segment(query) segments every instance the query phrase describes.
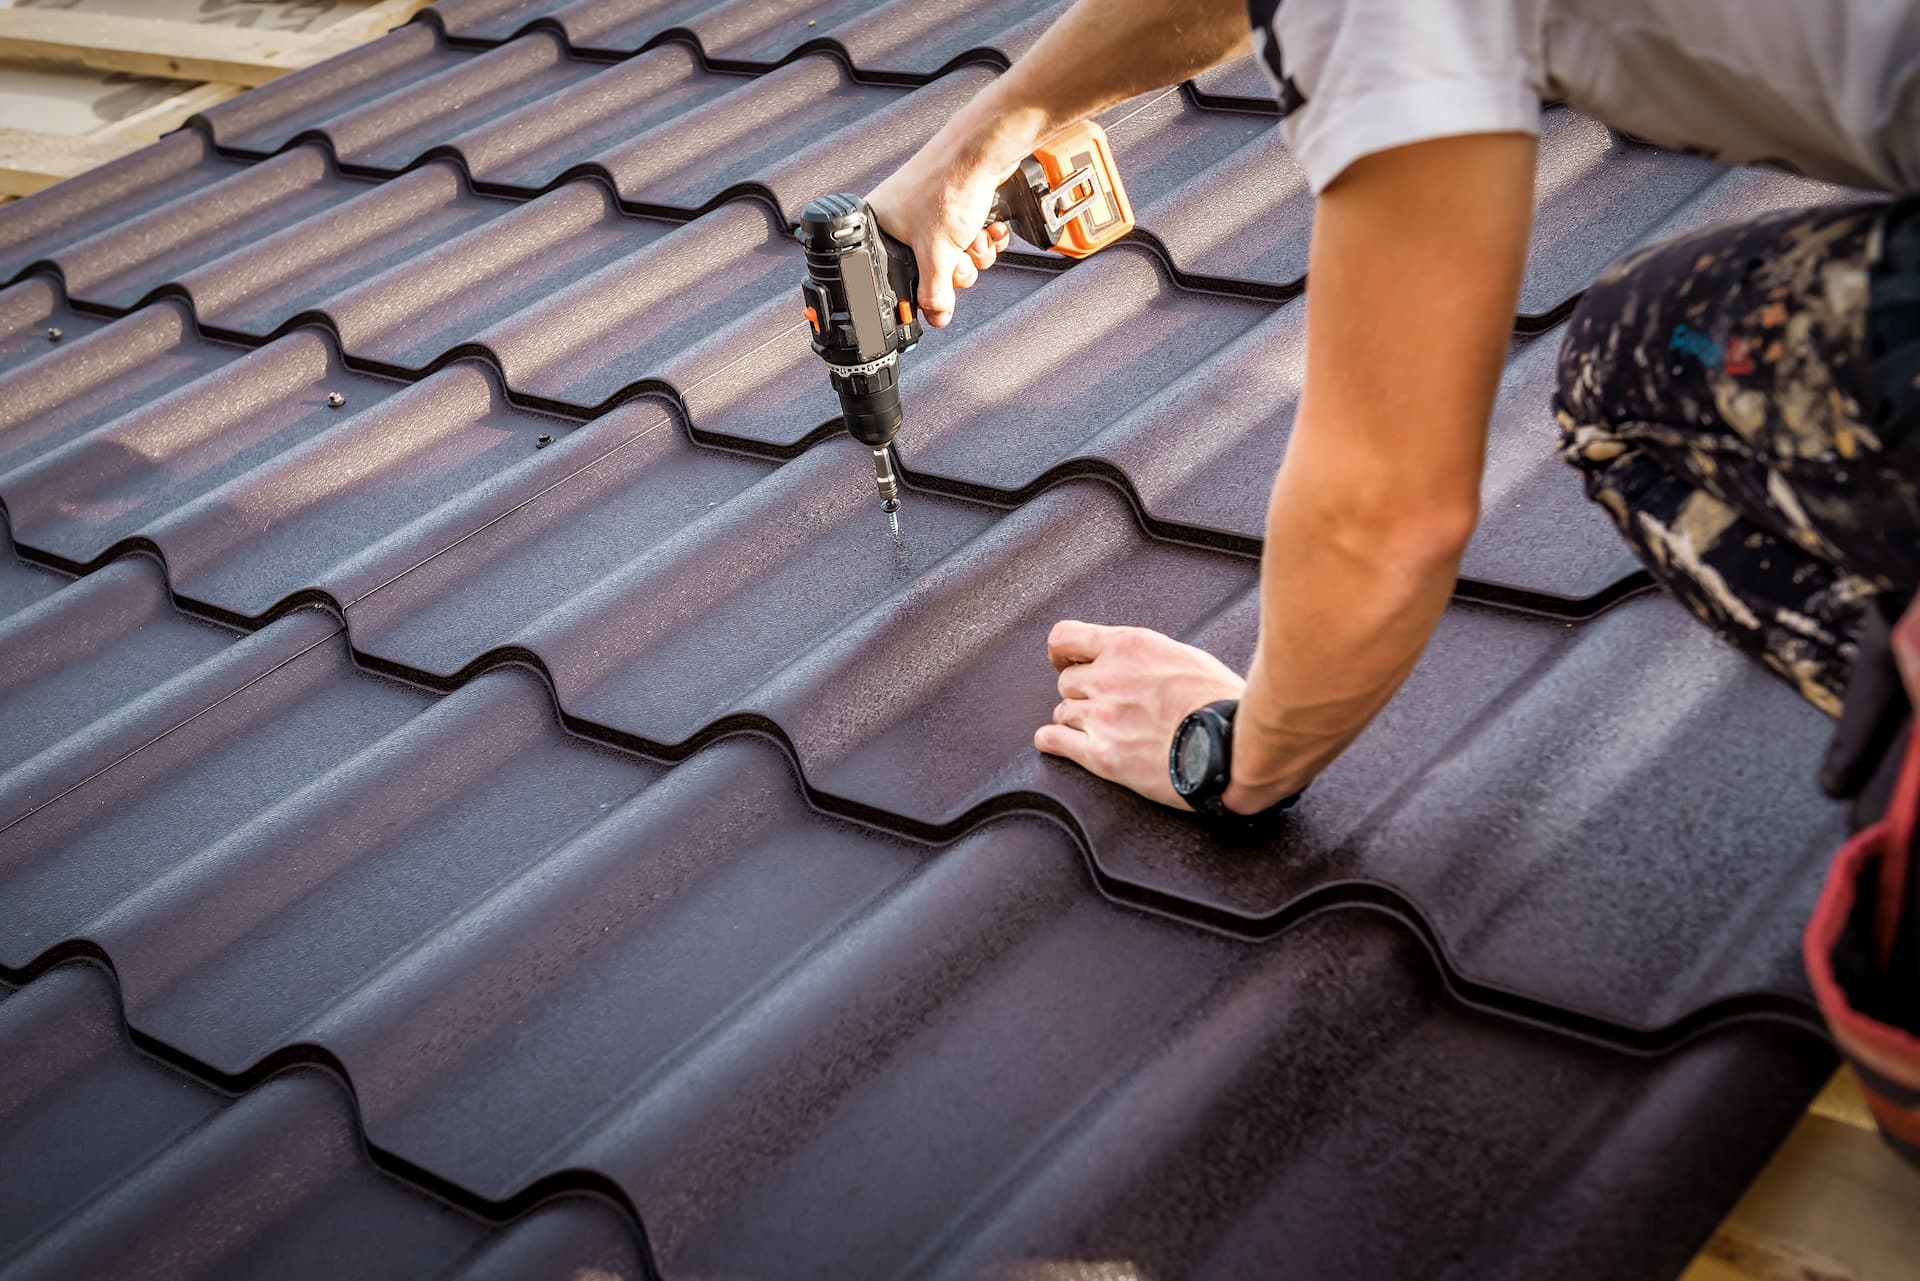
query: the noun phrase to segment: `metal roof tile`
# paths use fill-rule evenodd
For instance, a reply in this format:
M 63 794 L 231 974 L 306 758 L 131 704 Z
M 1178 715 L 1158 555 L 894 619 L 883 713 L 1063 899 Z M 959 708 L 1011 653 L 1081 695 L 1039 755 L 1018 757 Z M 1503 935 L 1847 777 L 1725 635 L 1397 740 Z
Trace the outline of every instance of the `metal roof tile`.
M 8 657 L 0 673 L 0 705 L 4 705 L 4 734 L 0 734 L 0 778 L 13 779 L 16 768 L 83 725 L 109 715 L 185 667 L 196 665 L 232 644 L 230 635 L 174 611 L 161 576 L 153 567 L 123 560 L 61 591 L 48 594 L 0 622 L 0 642 Z M 22 810 L 11 804 L 1 811 L 9 821 Z
M 332 295 L 386 269 L 406 266 L 446 241 L 518 208 L 508 201 L 471 194 L 461 173 L 451 164 L 436 161 L 370 189 L 344 190 L 342 200 L 330 201 L 269 233 L 235 236 L 229 250 L 172 277 L 191 300 L 200 322 L 212 331 L 261 337 L 319 307 Z
M 1186 1275 L 1234 1274 L 1287 1239 L 1331 1276 L 1420 1274 L 1449 1259 L 1478 1275 L 1517 1275 L 1570 1249 L 1566 1221 L 1537 1211 L 1604 1179 L 1638 1204 L 1637 1231 L 1578 1240 L 1586 1274 L 1624 1277 L 1677 1266 L 1722 1198 L 1701 1190 L 1753 1166 L 1830 1067 L 1822 1047 L 1778 1030 L 1724 1033 L 1658 1066 L 1458 1009 L 1414 941 L 1366 913 L 1338 912 L 1299 924 L 1279 946 L 1252 947 L 1100 903 L 1068 842 L 1045 824 L 1005 819 L 936 854 L 808 812 L 776 751 L 746 739 L 720 743 L 607 809 L 597 785 L 536 786 L 557 751 L 568 780 L 633 778 L 632 766 L 592 764 L 560 734 L 533 683 L 502 673 L 430 705 L 258 817 L 157 881 L 209 913 L 201 929 L 154 910 L 155 888 L 107 912 L 131 1022 L 223 1064 L 251 1063 L 259 1047 L 295 1034 L 346 1068 L 372 1143 L 498 1199 L 560 1165 L 604 1170 L 644 1208 L 656 1257 L 672 1272 L 788 1270 L 971 1275 L 999 1261 L 1098 1252 Z M 343 1098 L 271 1105 L 284 1073 L 244 1097 L 233 1125 L 147 1110 L 145 1144 L 180 1132 L 164 1160 L 48 1233 L 27 1260 L 108 1267 L 168 1231 L 152 1214 L 238 1172 L 281 1167 L 297 1201 L 289 1238 L 362 1206 L 355 1194 L 306 1192 L 309 1133 L 352 1134 Z M 472 821 L 460 806 L 415 804 L 397 825 L 387 813 L 381 765 L 415 752 L 447 760 L 426 784 L 439 796 L 499 778 L 527 811 L 476 833 L 458 866 L 430 856 L 432 832 Z M 259 718 L 238 699 L 287 703 L 263 684 L 316 682 L 287 663 L 185 731 L 243 775 L 302 769 L 282 753 L 233 753 L 221 733 Z M 283 981 L 261 985 L 229 962 L 274 940 L 263 919 L 334 918 Z M 77 970 L 56 970 L 0 1005 L 0 1019 L 62 1016 L 47 1051 L 73 1051 Z M 404 881 L 429 901 L 413 947 L 383 954 L 363 906 Z M 246 855 L 274 831 L 333 804 L 354 817 L 301 860 Z M 1661 1197 L 1646 1190 L 1640 1137 L 1656 1134 L 1669 1167 L 1724 1172 Z M 458 720 L 500 726 L 493 751 L 461 751 Z M 360 1231 L 418 1247 L 415 1224 L 373 1216 Z M 238 1223 L 279 1243 L 282 1217 L 245 1209 Z M 42 1132 L 86 1122 L 52 1101 L 36 1110 Z M 344 672 L 320 681 L 371 698 L 384 683 Z M 92 1041 L 118 1033 L 96 990 Z M 1435 1188 L 1479 1214 L 1433 1215 Z M 513 836 L 533 832 L 560 842 L 536 858 Z M 326 642 L 295 660 L 339 671 Z M 1175 1210 L 1153 1191 L 1172 1184 L 1192 1192 Z M 230 773 L 208 800 L 252 785 Z
M 214 370 L 244 354 L 244 349 L 202 339 L 186 306 L 165 301 L 56 344 L 46 343 L 32 359 L 0 374 L 0 468 L 12 470 Z
M 59 183 L 29 200 L 17 200 L 0 209 L 0 280 L 10 281 L 36 263 L 50 261 L 55 250 L 80 242 L 92 234 L 121 227 L 138 215 L 237 175 L 240 166 L 217 157 L 207 139 L 197 132 L 183 129 L 130 154 Z
M 462 70 L 476 55 L 448 48 L 436 27 L 429 23 L 411 23 L 334 58 L 278 78 L 261 87 L 212 106 L 193 118 L 206 126 L 220 149 L 267 155 L 293 139 L 368 111 L 397 130 L 409 122 L 382 112 L 382 101 L 392 96 L 413 97 L 408 88 L 424 82 L 443 84 L 442 73 Z
M 341 177 L 321 148 L 303 145 L 250 167 L 230 162 L 224 177 L 146 209 L 84 239 L 69 239 L 48 257 L 60 268 L 70 298 L 120 310 L 133 308 L 164 284 L 251 241 L 259 240 L 369 191 L 366 185 Z
M 67 581 L 65 577 L 20 559 L 13 549 L 11 537 L 0 539 L 0 623 L 58 590 Z M 7 522 L 4 515 L 0 513 L 0 530 L 5 530 Z
M 405 1185 L 368 1161 L 347 1089 L 324 1068 L 302 1064 L 278 1072 L 230 1099 L 153 1061 L 128 1044 L 112 980 L 95 965 L 71 964 L 55 968 L 14 993 L 0 985 L 0 1035 L 11 1048 L 0 1067 L 0 1250 L 15 1277 L 106 1276 L 148 1271 L 160 1257 L 181 1275 L 406 1278 L 637 1278 L 649 1275 L 631 1227 L 610 1204 L 577 1194 L 549 1198 L 529 1214 L 500 1227 Z
M 908 361 L 903 541 L 890 544 L 798 316 L 789 217 L 824 189 L 865 190 L 994 72 L 953 58 L 1004 59 L 1045 23 L 1032 1 L 817 7 L 473 0 L 214 112 L 192 130 L 0 214 L 0 493 L 23 551 L 88 573 L 76 583 L 0 555 L 0 976 L 32 983 L 0 1004 L 0 1031 L 64 955 L 106 956 L 143 1042 L 240 1097 L 182 1136 L 137 1127 L 137 1170 L 88 1157 L 24 1231 L 0 1208 L 0 1232 L 35 1268 L 106 1271 L 206 1203 L 244 1228 L 205 1257 L 243 1271 L 273 1256 L 310 1260 L 366 1204 L 345 1268 L 528 1276 L 580 1256 L 623 1274 L 645 1262 L 604 1206 L 632 1204 L 674 1272 L 970 1273 L 1017 1258 L 1121 1257 L 1178 1276 L 1258 1272 L 1281 1241 L 1318 1274 L 1643 1275 L 1678 1266 L 1828 1068 L 1795 967 L 1797 925 L 1841 818 L 1804 783 L 1825 723 L 1661 600 L 1616 601 L 1643 581 L 1552 454 L 1552 332 L 1515 346 L 1493 427 L 1480 536 L 1457 602 L 1406 689 L 1265 847 L 1225 849 L 1190 822 L 1030 749 L 1055 694 L 1041 641 L 1060 614 L 1157 625 L 1244 664 L 1256 634 L 1254 547 L 1301 373 L 1306 192 L 1240 67 L 1109 116 L 1141 218 L 1140 242 L 1068 269 L 996 268 Z M 1645 237 L 1833 191 L 1614 145 L 1597 125 L 1549 110 L 1523 329 L 1545 329 L 1603 262 Z M 356 1115 L 383 1165 L 486 1217 L 448 1234 L 360 1184 Z M 87 1124 L 81 1108 L 15 1090 L 0 1054 L 0 1141 Z M 284 1215 L 192 1192 L 243 1167 L 279 1178 Z M 339 1065 L 356 1105 L 273 1071 L 293 1057 Z
M 345 412 L 329 406 L 329 395 L 347 396 L 356 414 L 396 389 L 392 385 L 345 370 L 330 339 L 314 330 L 301 330 L 265 348 L 243 355 L 174 390 L 144 398 L 140 405 L 0 476 L 0 497 L 6 501 L 15 540 L 76 567 L 88 565 L 129 539 L 153 544 L 167 559 L 177 588 L 192 574 L 193 550 L 164 534 L 176 510 L 216 493 L 215 501 L 232 501 L 236 491 L 222 489 L 226 482 L 284 460 L 311 438 L 340 423 Z
M 102 318 L 72 311 L 58 282 L 50 276 L 31 276 L 0 290 L 0 376 L 45 354 L 58 343 L 83 336 L 105 323 Z

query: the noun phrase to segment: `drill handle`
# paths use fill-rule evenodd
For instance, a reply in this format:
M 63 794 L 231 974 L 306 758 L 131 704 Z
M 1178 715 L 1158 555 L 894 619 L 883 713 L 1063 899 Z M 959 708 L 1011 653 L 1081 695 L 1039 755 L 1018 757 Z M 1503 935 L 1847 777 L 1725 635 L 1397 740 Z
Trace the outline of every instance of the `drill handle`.
M 920 336 L 918 292 L 920 275 L 916 257 L 912 248 L 880 227 L 876 219 L 871 222 L 885 259 L 885 270 L 888 286 L 896 301 L 896 308 L 901 301 L 908 305 L 913 318 L 908 327 L 911 331 L 908 340 L 909 345 Z

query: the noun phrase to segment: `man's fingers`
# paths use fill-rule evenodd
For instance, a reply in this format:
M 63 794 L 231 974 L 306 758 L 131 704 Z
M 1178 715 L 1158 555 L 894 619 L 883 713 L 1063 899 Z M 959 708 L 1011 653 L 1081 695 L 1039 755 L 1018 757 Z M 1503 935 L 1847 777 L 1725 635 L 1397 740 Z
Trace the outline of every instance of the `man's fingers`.
M 1075 697 L 1063 699 L 1055 708 L 1053 714 L 1054 723 L 1068 728 L 1084 731 L 1086 718 L 1091 707 L 1091 700 Z
M 943 240 L 932 244 L 920 258 L 922 271 L 918 302 L 924 321 L 934 328 L 944 327 L 951 318 L 954 305 L 954 280 L 956 260 L 961 259 L 961 251 L 950 243 Z
M 1005 251 L 1009 246 L 1012 240 L 1010 225 L 1005 222 L 994 222 L 987 227 L 985 232 L 995 252 Z
M 1115 628 L 1072 620 L 1062 620 L 1055 624 L 1048 636 L 1048 653 L 1051 664 L 1059 672 L 1074 664 L 1091 662 L 1101 654 Z
M 970 257 L 962 256 L 956 261 L 954 272 L 954 285 L 957 290 L 970 289 L 978 280 L 978 270 Z
M 1087 758 L 1089 739 L 1084 732 L 1057 724 L 1044 724 L 1037 729 L 1034 736 L 1034 746 L 1041 752 L 1065 758 L 1090 769 Z
M 1082 700 L 1089 699 L 1094 693 L 1092 686 L 1092 664 L 1072 664 L 1060 670 L 1057 682 L 1057 687 L 1062 699 Z
M 986 232 L 982 231 L 967 248 L 967 253 L 977 270 L 984 272 L 993 265 L 997 257 L 996 247 Z

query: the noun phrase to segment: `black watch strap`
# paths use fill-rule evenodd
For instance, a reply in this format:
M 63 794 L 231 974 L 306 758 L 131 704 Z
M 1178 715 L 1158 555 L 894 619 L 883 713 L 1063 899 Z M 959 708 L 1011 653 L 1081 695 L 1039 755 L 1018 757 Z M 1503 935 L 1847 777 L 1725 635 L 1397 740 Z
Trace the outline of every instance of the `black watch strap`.
M 1232 728 L 1239 700 L 1229 699 L 1213 702 L 1189 714 L 1178 727 L 1170 749 L 1169 768 L 1176 791 L 1197 814 L 1216 830 L 1241 834 L 1263 831 L 1301 798 L 1299 790 L 1255 814 L 1241 814 L 1226 808 L 1223 797 L 1231 775 Z M 1183 780 L 1180 753 L 1190 731 L 1205 734 L 1211 749 L 1205 775 L 1197 780 Z

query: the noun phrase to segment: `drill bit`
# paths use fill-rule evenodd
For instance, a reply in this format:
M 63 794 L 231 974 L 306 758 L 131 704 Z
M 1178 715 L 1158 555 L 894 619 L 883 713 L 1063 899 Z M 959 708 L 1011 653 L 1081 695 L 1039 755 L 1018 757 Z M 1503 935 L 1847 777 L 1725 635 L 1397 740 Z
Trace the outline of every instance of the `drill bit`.
M 889 446 L 880 446 L 873 449 L 876 473 L 876 486 L 882 501 L 882 509 L 887 517 L 890 533 L 897 539 L 899 532 L 898 513 L 900 508 L 897 480 L 893 471 Z

